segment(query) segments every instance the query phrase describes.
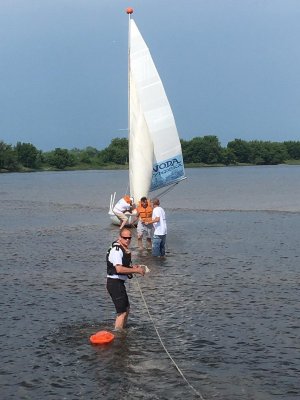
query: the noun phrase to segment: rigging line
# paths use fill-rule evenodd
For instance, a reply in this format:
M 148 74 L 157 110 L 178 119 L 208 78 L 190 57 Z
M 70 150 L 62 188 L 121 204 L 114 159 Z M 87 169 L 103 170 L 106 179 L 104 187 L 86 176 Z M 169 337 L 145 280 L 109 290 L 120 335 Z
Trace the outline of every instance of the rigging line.
M 157 195 L 158 198 L 160 198 L 164 196 L 170 191 L 174 189 L 174 187 L 180 182 L 177 182 L 167 187 L 167 189 L 166 189 Z
M 181 370 L 176 363 L 167 349 L 161 337 L 153 319 L 151 315 L 147 304 L 141 289 L 140 285 L 136 276 L 133 277 L 135 277 L 134 281 L 137 282 L 138 287 L 143 301 L 148 314 L 151 321 L 153 325 L 160 342 L 163 348 L 168 356 L 183 379 L 187 384 L 194 392 L 197 396 L 199 396 L 201 400 L 205 400 L 199 391 L 196 390 L 193 386 L 187 379 Z

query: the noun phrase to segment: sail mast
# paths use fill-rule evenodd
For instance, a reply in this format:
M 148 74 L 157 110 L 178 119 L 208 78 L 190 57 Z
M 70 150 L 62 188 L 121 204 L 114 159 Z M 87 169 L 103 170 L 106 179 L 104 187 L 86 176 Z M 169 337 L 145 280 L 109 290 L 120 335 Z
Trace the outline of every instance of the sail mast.
M 131 33 L 131 27 L 130 23 L 131 19 L 131 15 L 133 14 L 133 8 L 127 7 L 126 12 L 128 15 L 128 81 L 127 79 L 128 85 L 128 145 L 129 147 L 130 135 L 130 130 L 131 126 L 130 117 L 130 67 L 131 69 L 130 60 L 130 56 L 131 40 L 131 36 L 130 31 Z M 133 193 L 131 193 L 131 186 L 129 182 L 130 197 L 131 196 L 133 196 Z M 129 157 L 128 162 L 130 165 L 130 159 Z

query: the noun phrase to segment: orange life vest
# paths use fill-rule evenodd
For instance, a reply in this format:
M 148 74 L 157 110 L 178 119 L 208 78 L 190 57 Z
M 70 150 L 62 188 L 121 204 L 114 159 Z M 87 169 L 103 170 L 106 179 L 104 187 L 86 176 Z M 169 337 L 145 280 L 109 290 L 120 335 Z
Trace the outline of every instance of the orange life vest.
M 151 206 L 150 205 L 150 201 L 148 201 L 148 206 L 145 208 L 141 206 L 140 201 L 137 208 L 137 212 L 139 213 L 139 219 L 143 222 L 150 222 L 152 219 L 152 212 L 153 210 Z

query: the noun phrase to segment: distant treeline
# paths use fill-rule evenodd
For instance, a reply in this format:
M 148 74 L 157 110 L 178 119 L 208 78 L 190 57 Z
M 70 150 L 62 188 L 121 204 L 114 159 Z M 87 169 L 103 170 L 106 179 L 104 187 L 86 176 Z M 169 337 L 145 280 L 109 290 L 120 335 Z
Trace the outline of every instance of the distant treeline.
M 71 169 L 97 169 L 114 167 L 118 167 L 122 168 L 128 164 L 128 140 L 125 138 L 116 138 L 111 141 L 109 146 L 102 150 L 98 150 L 93 147 L 88 147 L 82 150 L 75 148 L 71 150 L 60 148 L 47 152 L 40 151 L 32 143 L 23 143 L 19 142 L 14 146 L 0 141 L 0 168 L 1 172 L 9 171 L 44 170 L 54 169 L 58 170 Z M 185 140 L 181 140 L 184 162 L 189 165 L 237 165 L 241 164 L 264 165 L 274 165 L 293 160 L 300 160 L 300 141 L 294 141 L 277 142 L 263 141 L 245 141 L 240 139 L 236 139 L 228 143 L 226 148 L 222 147 L 217 137 L 212 135 L 201 137 L 195 137 L 189 141 Z

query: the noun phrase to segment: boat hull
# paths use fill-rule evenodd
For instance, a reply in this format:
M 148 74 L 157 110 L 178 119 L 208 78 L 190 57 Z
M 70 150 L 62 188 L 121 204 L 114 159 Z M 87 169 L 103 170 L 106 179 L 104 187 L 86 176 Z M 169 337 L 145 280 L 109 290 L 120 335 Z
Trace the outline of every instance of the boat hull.
M 112 224 L 115 225 L 120 226 L 121 222 L 118 218 L 113 212 L 109 212 L 108 214 L 109 214 L 111 221 Z M 128 221 L 126 225 L 127 227 L 132 226 L 134 219 L 135 221 L 136 213 L 126 213 L 124 214 L 128 216 Z M 136 225 L 136 222 L 133 224 Z
M 116 192 L 112 194 L 111 194 L 109 211 L 108 213 L 110 217 L 111 221 L 112 224 L 115 225 L 119 226 L 121 225 L 121 221 L 119 219 L 114 213 L 112 210 L 113 210 L 115 202 Z M 132 226 L 134 219 L 135 221 L 136 215 L 136 210 L 132 210 L 134 211 L 132 213 L 128 212 L 124 212 L 126 213 L 124 214 L 128 216 L 128 221 L 126 225 L 127 227 Z M 133 223 L 136 227 L 137 224 L 137 221 Z

